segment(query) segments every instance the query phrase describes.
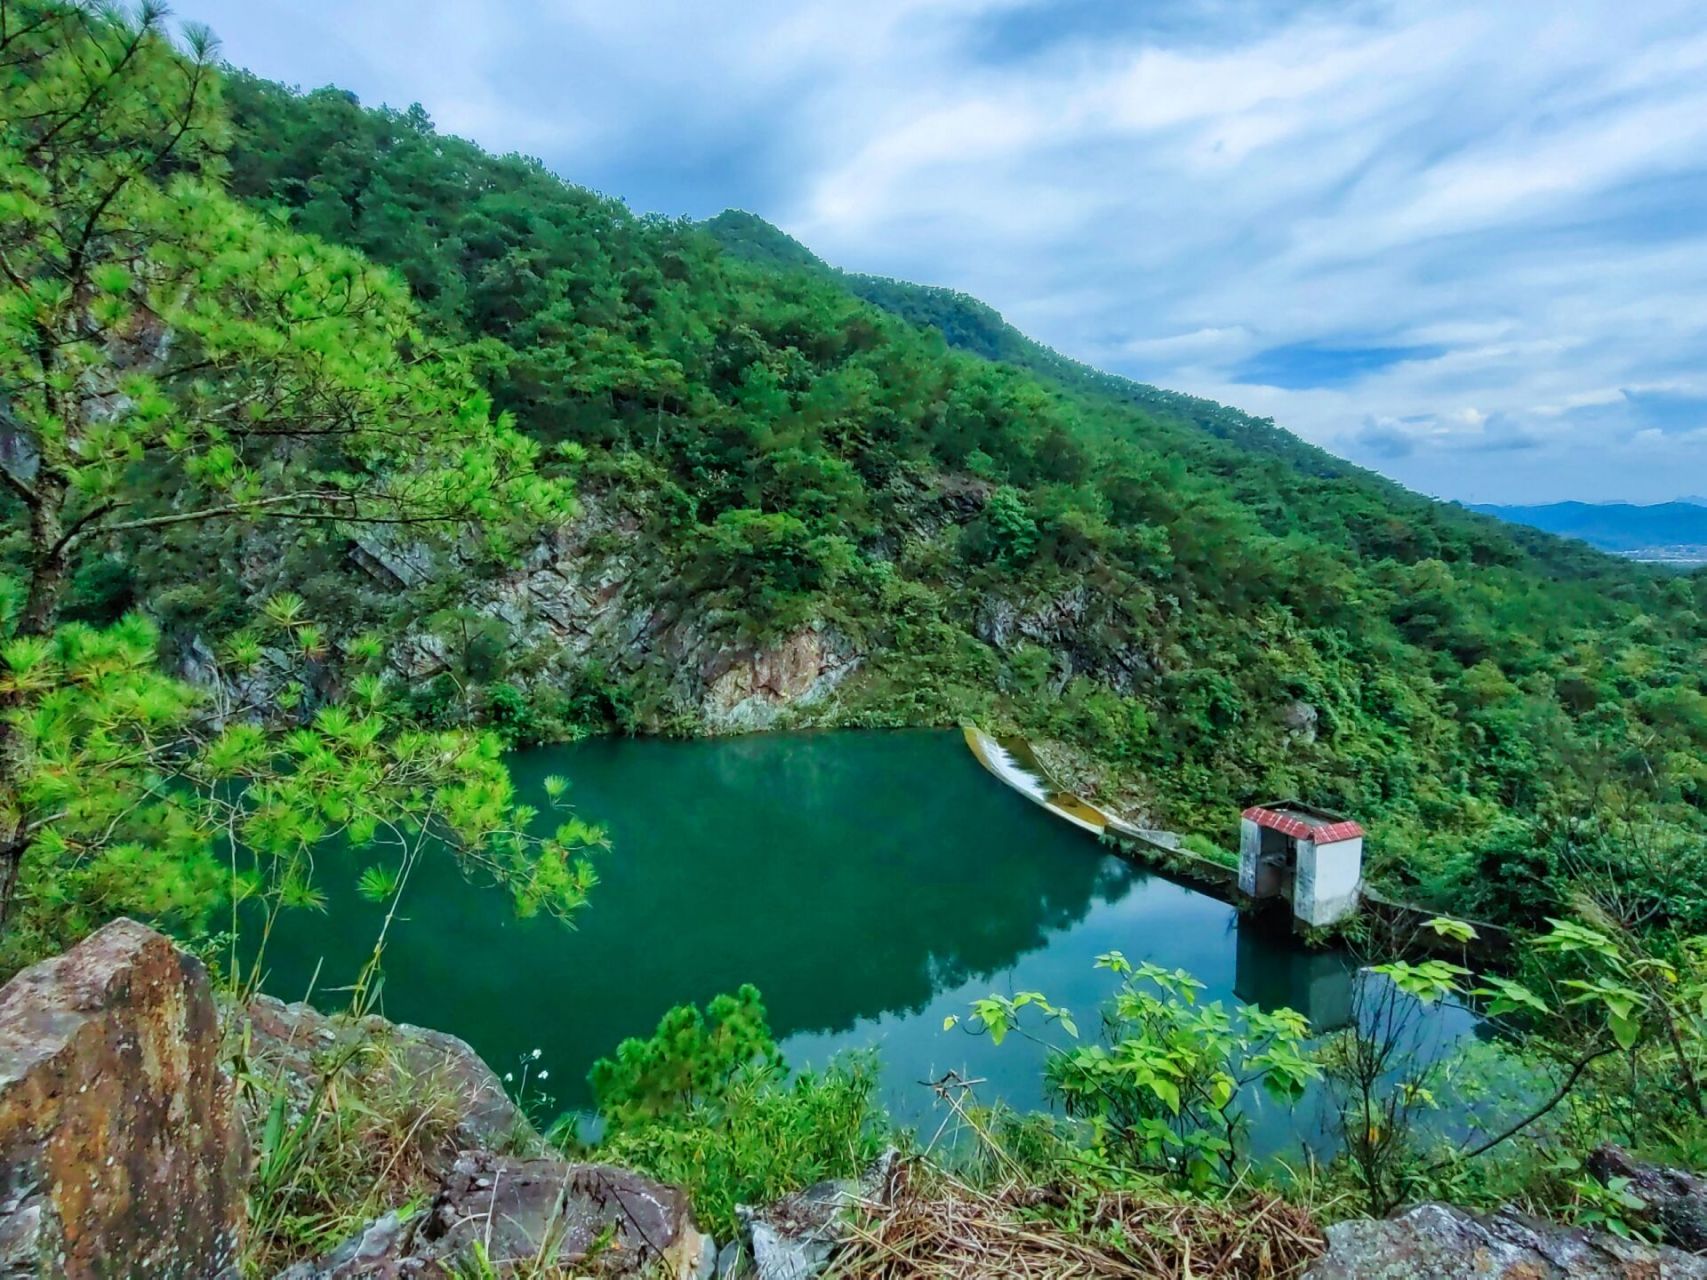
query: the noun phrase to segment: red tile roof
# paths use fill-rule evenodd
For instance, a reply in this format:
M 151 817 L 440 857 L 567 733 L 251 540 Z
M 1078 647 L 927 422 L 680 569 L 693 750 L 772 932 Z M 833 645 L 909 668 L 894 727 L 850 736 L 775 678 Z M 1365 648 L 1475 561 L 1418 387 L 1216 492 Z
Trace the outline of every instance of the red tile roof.
M 1320 845 L 1364 836 L 1364 829 L 1356 822 L 1344 820 L 1312 824 L 1292 814 L 1261 806 L 1254 806 L 1244 811 L 1243 818 L 1296 839 L 1308 839 Z
M 1313 840 L 1318 845 L 1337 842 L 1362 837 L 1365 830 L 1356 822 L 1347 820 L 1331 824 L 1315 829 Z

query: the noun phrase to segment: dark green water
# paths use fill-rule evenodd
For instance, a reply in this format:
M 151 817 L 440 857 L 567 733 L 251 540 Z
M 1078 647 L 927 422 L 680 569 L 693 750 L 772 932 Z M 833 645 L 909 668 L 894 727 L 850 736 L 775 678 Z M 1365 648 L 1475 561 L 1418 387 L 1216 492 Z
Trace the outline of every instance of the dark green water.
M 874 1046 L 881 1050 L 887 1103 L 898 1118 L 924 1123 L 932 1107 L 924 1082 L 952 1068 L 990 1081 L 979 1093 L 1025 1107 L 1043 1105 L 1037 1048 L 1010 1040 L 999 1048 L 942 1020 L 989 991 L 1038 990 L 1074 1010 L 1088 1035 L 1111 982 L 1091 962 L 1107 949 L 1190 971 L 1209 986 L 1208 996 L 1299 1008 L 1326 1027 L 1345 1019 L 1353 975 L 1342 956 L 1302 950 L 1285 931 L 1241 921 L 1230 906 L 1106 854 L 1094 839 L 1002 786 L 973 760 L 957 732 L 908 731 L 768 735 L 701 741 L 606 739 L 519 754 L 511 761 L 522 795 L 539 799 L 546 774 L 567 775 L 579 814 L 607 825 L 614 847 L 601 863 L 603 881 L 573 931 L 552 920 L 517 921 L 503 894 L 465 882 L 450 858 L 425 860 L 413 876 L 387 949 L 383 1012 L 459 1034 L 501 1072 L 538 1048 L 550 1095 L 560 1107 L 588 1106 L 587 1068 L 626 1036 L 648 1034 L 667 1007 L 756 983 L 791 1064 L 820 1063 L 841 1049 Z M 352 892 L 356 868 L 325 866 L 321 875 L 332 899 L 327 914 L 290 916 L 270 949 L 267 989 L 288 1000 L 306 994 L 318 963 L 323 988 L 350 980 L 371 948 L 380 913 Z M 1257 1122 L 1275 1147 L 1315 1126 L 1272 1114 Z M 1446 1018 L 1439 1033 L 1449 1039 L 1470 1025 L 1467 1015 Z

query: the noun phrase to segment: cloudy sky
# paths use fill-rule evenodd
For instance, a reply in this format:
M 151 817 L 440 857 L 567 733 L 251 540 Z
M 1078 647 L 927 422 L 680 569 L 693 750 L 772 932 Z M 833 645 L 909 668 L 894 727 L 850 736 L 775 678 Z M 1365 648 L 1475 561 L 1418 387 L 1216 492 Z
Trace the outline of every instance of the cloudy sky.
M 495 149 L 531 152 L 569 180 L 624 197 L 636 209 L 702 217 L 733 205 L 773 220 L 834 264 L 968 290 L 1049 345 L 1110 370 L 1237 405 L 1427 492 L 1471 501 L 1660 500 L 1707 489 L 1707 7 L 1695 0 L 730 0 L 178 0 L 178 16 L 212 24 L 230 61 L 302 87 L 336 82 L 371 103 L 422 103 L 440 126 Z

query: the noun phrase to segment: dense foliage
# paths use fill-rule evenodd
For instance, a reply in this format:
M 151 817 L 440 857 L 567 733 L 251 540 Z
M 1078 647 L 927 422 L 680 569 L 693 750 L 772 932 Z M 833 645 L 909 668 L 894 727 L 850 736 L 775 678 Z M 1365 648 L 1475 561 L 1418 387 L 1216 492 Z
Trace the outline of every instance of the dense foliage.
M 965 1025 L 998 1040 L 1039 1017 L 1073 1043 L 1052 1042 L 1045 1076 L 1066 1118 L 991 1116 L 948 1076 L 934 1087 L 1005 1184 L 1031 1183 L 1037 1220 L 1088 1233 L 1084 1214 L 1134 1190 L 1225 1193 L 1252 1178 L 1241 1097 L 1331 1089 L 1345 1159 L 1308 1177 L 1376 1212 L 1413 1194 L 1509 1197 L 1625 1230 L 1653 1229 L 1619 1187 L 1581 1176 L 1574 1153 L 1609 1137 L 1699 1165 L 1707 1156 L 1706 578 L 1652 574 L 1404 492 L 1238 412 L 1109 377 L 1038 347 L 965 296 L 836 272 L 756 218 L 728 214 L 706 229 L 650 217 L 435 132 L 421 111 L 370 111 L 332 89 L 304 95 L 214 68 L 205 35 L 174 48 L 153 8 L 125 14 L 43 0 L 0 6 L 0 483 L 8 532 L 0 591 L 0 924 L 9 965 L 127 910 L 154 916 L 238 967 L 242 903 L 257 904 L 261 938 L 278 910 L 317 904 L 316 862 L 335 851 L 393 920 L 417 858 L 449 847 L 511 889 L 521 910 L 571 913 L 586 900 L 599 831 L 569 817 L 550 831 L 513 795 L 502 750 L 597 724 L 694 728 L 694 713 L 669 669 L 594 652 L 572 670 L 519 655 L 513 617 L 469 606 L 471 583 L 558 536 L 577 508 L 547 458 L 573 465 L 646 556 L 660 608 L 696 612 L 727 648 L 829 626 L 864 659 L 823 717 L 887 725 L 975 718 L 1058 740 L 1179 825 L 1226 830 L 1229 811 L 1258 794 L 1300 792 L 1372 819 L 1384 876 L 1469 911 L 1536 926 L 1507 974 L 1436 960 L 1386 963 L 1368 976 L 1377 995 L 1330 1044 L 1312 1046 L 1298 1014 L 1198 1005 L 1195 979 L 1103 955 L 1117 986 L 1092 1038 L 1038 992 L 976 1000 Z M 734 1205 L 856 1169 L 888 1138 L 864 1062 L 790 1079 L 751 986 L 700 1009 L 682 1006 L 594 1069 L 604 1154 L 685 1184 L 719 1232 L 735 1229 Z M 273 1097 L 251 1181 L 260 1263 L 315 1250 L 377 1208 L 415 1134 L 448 1131 L 445 1100 L 423 1100 L 399 1064 L 330 1063 L 310 1107 Z M 1502 1035 L 1487 1048 L 1527 1073 L 1515 1118 L 1442 1143 L 1417 1123 L 1442 1069 L 1411 1042 L 1418 1001 L 1473 1001 Z M 399 693 L 397 647 L 425 627 L 446 677 Z M 399 1095 L 395 1114 L 340 1100 L 340 1075 L 358 1065 Z M 351 563 L 402 554 L 409 590 L 376 591 Z M 376 993 L 384 932 L 352 992 L 359 1012 Z M 1441 918 L 1438 934 L 1466 946 L 1473 927 Z
M 496 737 L 463 729 L 427 733 L 392 718 L 373 637 L 342 637 L 344 687 L 307 692 L 332 643 L 290 592 L 253 602 L 207 660 L 210 692 L 160 670 L 157 623 L 134 612 L 111 554 L 183 529 L 203 579 L 220 529 L 266 521 L 337 539 L 362 526 L 407 526 L 425 538 L 468 540 L 489 557 L 573 509 L 569 490 L 535 470 L 539 445 L 491 416 L 461 357 L 423 334 L 405 288 L 355 253 L 300 234 L 230 198 L 219 180 L 225 128 L 209 36 L 193 29 L 183 51 L 166 39 L 157 7 L 126 13 L 47 2 L 0 8 L 0 465 L 10 576 L 0 583 L 0 926 L 8 965 L 65 942 L 120 911 L 136 911 L 198 933 L 218 905 L 257 901 L 268 911 L 315 902 L 314 855 L 329 846 L 370 860 L 363 887 L 395 900 L 420 849 L 447 842 L 510 884 L 524 909 L 571 911 L 583 901 L 593 873 L 580 852 L 600 836 L 571 820 L 542 841 L 526 833 L 533 814 L 515 803 Z M 285 678 L 247 683 L 269 648 Z
M 496 157 L 433 131 L 422 111 L 368 110 L 335 89 L 302 94 L 239 75 L 228 88 L 237 126 L 230 158 L 234 188 L 315 234 L 355 246 L 400 270 L 440 331 L 471 343 L 494 402 L 536 439 L 585 447 L 588 488 L 637 516 L 645 545 L 668 568 L 653 585 L 666 607 L 699 609 L 731 647 L 827 621 L 866 656 L 862 674 L 821 718 L 875 724 L 984 720 L 1063 740 L 1122 769 L 1134 792 L 1178 825 L 1226 832 L 1233 808 L 1260 796 L 1297 792 L 1372 820 L 1379 877 L 1474 910 L 1509 917 L 1554 897 L 1582 848 L 1633 836 L 1699 861 L 1707 796 L 1706 577 L 1662 576 L 1417 496 L 1234 411 L 1099 374 L 1036 346 L 961 295 L 837 274 L 757 218 L 726 214 L 707 229 L 632 213 L 519 157 Z M 630 726 L 693 727 L 667 670 L 604 656 L 579 705 Z M 1490 858 L 1535 875 L 1488 875 Z M 1307 730 L 1287 727 L 1305 703 Z
M 738 1235 L 736 1204 L 759 1205 L 827 1178 L 853 1176 L 882 1149 L 889 1127 L 875 1098 L 875 1064 L 861 1057 L 843 1057 L 821 1072 L 806 1071 L 791 1076 L 773 1040 L 758 991 L 750 985 L 713 999 L 703 1012 L 695 1005 L 680 1005 L 665 1013 L 653 1037 L 623 1041 L 612 1058 L 600 1059 L 591 1073 L 604 1130 L 598 1148 L 599 1157 L 633 1167 L 689 1189 L 701 1221 L 724 1240 Z M 575 1151 L 581 1145 L 572 1122 L 557 1133 L 558 1144 Z

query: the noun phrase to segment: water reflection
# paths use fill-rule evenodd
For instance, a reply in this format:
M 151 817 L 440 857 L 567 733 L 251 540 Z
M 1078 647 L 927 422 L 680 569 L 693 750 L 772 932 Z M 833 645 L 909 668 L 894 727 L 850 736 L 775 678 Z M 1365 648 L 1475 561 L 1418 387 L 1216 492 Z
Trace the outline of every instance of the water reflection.
M 1290 931 L 1290 921 L 1275 911 L 1240 918 L 1235 947 L 1236 965 L 1233 993 L 1238 1001 L 1268 1009 L 1287 1007 L 1304 1014 L 1318 1034 L 1346 1028 L 1352 1021 L 1354 984 L 1357 968 L 1350 956 L 1339 950 L 1296 951 L 1280 936 Z M 1276 950 L 1285 947 L 1288 952 L 1285 963 L 1275 963 Z

